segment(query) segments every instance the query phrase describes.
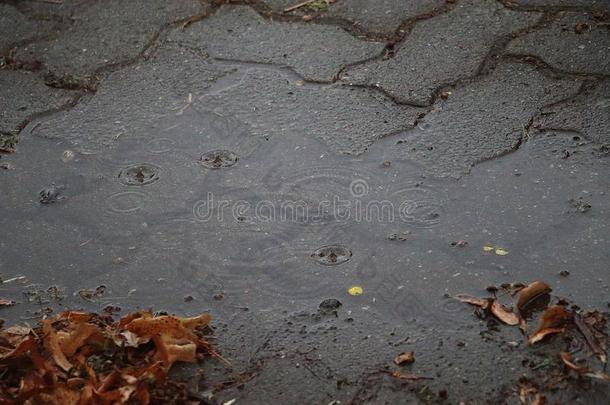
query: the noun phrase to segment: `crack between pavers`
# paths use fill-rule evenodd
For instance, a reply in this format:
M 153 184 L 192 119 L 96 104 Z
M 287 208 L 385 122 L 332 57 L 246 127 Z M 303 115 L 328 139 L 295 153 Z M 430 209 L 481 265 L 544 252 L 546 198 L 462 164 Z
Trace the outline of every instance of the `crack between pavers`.
M 610 75 L 584 72 L 570 71 L 561 70 L 550 65 L 538 56 L 529 54 L 516 54 L 508 53 L 502 56 L 503 59 L 521 63 L 529 64 L 537 67 L 539 71 L 553 78 L 582 79 L 595 79 L 600 80 L 609 79 Z
M 515 3 L 510 0 L 495 0 L 499 3 L 506 8 L 514 11 L 523 12 L 576 12 L 599 13 L 605 14 L 608 12 L 603 9 L 593 7 L 581 6 L 554 6 L 550 5 L 534 6 L 523 6 L 519 4 Z

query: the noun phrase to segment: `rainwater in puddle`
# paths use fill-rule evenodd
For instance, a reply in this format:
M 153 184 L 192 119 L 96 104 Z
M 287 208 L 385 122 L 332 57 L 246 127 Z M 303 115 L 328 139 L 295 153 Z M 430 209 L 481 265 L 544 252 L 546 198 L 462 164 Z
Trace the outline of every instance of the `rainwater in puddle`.
M 212 306 L 217 313 L 243 307 L 260 310 L 315 308 L 324 299 L 337 298 L 355 318 L 363 310 L 389 322 L 414 321 L 450 329 L 458 314 L 469 318 L 469 312 L 442 296 L 446 293 L 484 294 L 485 286 L 506 282 L 545 279 L 566 295 L 578 295 L 587 288 L 608 292 L 609 278 L 601 267 L 608 262 L 607 218 L 610 202 L 597 190 L 610 189 L 609 176 L 588 171 L 585 163 L 577 167 L 556 157 L 547 147 L 549 142 L 573 142 L 570 134 L 556 134 L 556 138 L 533 139 L 512 155 L 481 164 L 461 180 L 435 178 L 401 154 L 395 143 L 406 133 L 384 138 L 359 157 L 332 153 L 324 143 L 308 136 L 306 128 L 270 138 L 252 135 L 248 125 L 217 110 L 206 110 L 205 97 L 151 121 L 149 126 L 124 135 L 95 154 L 76 153 L 72 159 L 62 159 L 73 145 L 35 137 L 35 125 L 28 126 L 17 153 L 9 158 L 15 169 L 1 174 L 0 222 L 5 235 L 0 243 L 0 272 L 4 279 L 15 279 L 1 286 L 3 296 L 23 303 L 4 311 L 5 318 L 23 318 L 25 307 L 34 318 L 47 306 L 98 309 L 113 304 L 126 310 L 152 306 L 172 312 L 191 313 Z M 62 200 L 46 205 L 39 202 L 39 191 L 53 183 L 65 185 Z M 27 303 L 22 291 L 44 291 L 56 285 L 62 295 Z M 584 197 L 594 207 L 589 213 L 572 212 L 569 199 Z M 101 296 L 84 301 L 78 291 L 106 286 Z M 587 305 L 606 305 L 595 298 L 604 294 L 590 294 L 578 297 Z M 482 251 L 485 244 L 504 248 L 509 254 L 501 256 Z M 361 286 L 362 295 L 348 295 L 349 287 Z M 570 271 L 574 278 L 559 279 L 559 270 Z

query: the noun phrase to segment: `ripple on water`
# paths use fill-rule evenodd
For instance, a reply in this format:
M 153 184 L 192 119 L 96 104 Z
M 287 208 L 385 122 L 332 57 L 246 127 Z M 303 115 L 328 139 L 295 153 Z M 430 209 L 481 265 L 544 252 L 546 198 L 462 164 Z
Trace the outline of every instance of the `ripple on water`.
M 122 184 L 130 186 L 140 186 L 150 184 L 159 180 L 159 176 L 160 168 L 155 165 L 147 163 L 141 163 L 128 166 L 124 168 L 119 172 L 118 177 L 119 180 Z

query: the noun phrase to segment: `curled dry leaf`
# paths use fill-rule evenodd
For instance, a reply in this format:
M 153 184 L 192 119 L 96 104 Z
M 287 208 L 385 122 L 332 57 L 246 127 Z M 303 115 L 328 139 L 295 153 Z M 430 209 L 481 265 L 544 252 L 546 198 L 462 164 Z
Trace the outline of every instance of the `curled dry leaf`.
M 489 310 L 497 319 L 506 324 L 511 325 L 515 325 L 519 324 L 519 317 L 511 310 L 493 298 L 478 298 L 463 294 L 459 294 L 452 297 L 458 300 L 480 308 L 484 310 Z
M 555 305 L 547 308 L 544 312 L 536 330 L 529 338 L 529 343 L 533 344 L 540 341 L 550 334 L 560 333 L 564 331 L 566 322 L 573 318 L 573 313 L 565 309 L 565 307 L 559 305 Z
M 496 300 L 493 300 L 491 307 L 491 311 L 494 316 L 505 324 L 514 326 L 519 324 L 520 320 L 518 316 L 511 310 Z
M 410 364 L 414 362 L 415 360 L 414 352 L 412 351 L 407 351 L 409 352 L 404 352 L 399 355 L 394 359 L 394 363 L 397 365 L 401 365 Z
M 480 298 L 474 297 L 464 294 L 459 294 L 451 297 L 455 298 L 461 302 L 467 303 L 471 305 L 479 307 L 483 309 L 487 309 L 489 307 L 491 299 L 487 298 Z
M 11 300 L 0 298 L 0 307 L 8 307 L 13 306 L 17 303 L 16 302 Z
M 607 374 L 600 371 L 591 370 L 590 368 L 578 366 L 574 361 L 572 355 L 568 352 L 561 352 L 560 356 L 564 364 L 570 369 L 584 376 L 605 381 L 610 382 L 610 375 Z
M 526 287 L 520 290 L 518 297 L 517 303 L 517 307 L 518 311 L 523 312 L 527 307 L 531 303 L 536 299 L 542 295 L 549 294 L 552 290 L 550 286 L 546 283 L 539 281 L 537 281 L 530 284 Z

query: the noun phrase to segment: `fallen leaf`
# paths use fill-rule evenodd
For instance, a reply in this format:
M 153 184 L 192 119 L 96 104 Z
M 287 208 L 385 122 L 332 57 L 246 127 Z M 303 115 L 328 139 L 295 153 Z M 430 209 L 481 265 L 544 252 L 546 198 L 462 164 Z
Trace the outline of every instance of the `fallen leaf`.
M 72 365 L 67 359 L 61 349 L 58 340 L 56 333 L 52 326 L 52 320 L 42 320 L 42 330 L 44 334 L 43 340 L 44 346 L 51 355 L 56 364 L 60 367 L 65 371 L 69 371 L 72 367 Z
M 543 314 L 539 323 L 538 327 L 534 333 L 530 336 L 528 340 L 530 344 L 533 344 L 540 341 L 550 334 L 560 333 L 564 331 L 564 324 L 573 317 L 573 313 L 567 310 L 563 306 L 555 305 L 546 309 Z
M 428 377 L 421 376 L 409 373 L 402 373 L 398 371 L 396 371 L 391 373 L 392 376 L 403 381 L 411 381 L 428 380 L 432 380 L 432 378 Z
M 574 318 L 575 323 L 580 332 L 584 336 L 587 343 L 595 355 L 599 358 L 602 363 L 607 364 L 607 356 L 605 351 L 600 345 L 587 324 L 583 320 L 580 315 L 576 314 Z
M 600 371 L 591 370 L 591 369 L 587 367 L 583 367 L 576 365 L 571 354 L 568 352 L 561 352 L 560 356 L 564 364 L 570 369 L 582 375 L 587 377 L 606 381 L 610 382 L 610 375 L 607 374 Z
M 494 316 L 505 324 L 514 326 L 519 324 L 520 318 L 513 312 L 505 306 L 497 301 L 498 300 L 493 300 L 491 307 L 491 311 Z
M 0 298 L 0 307 L 8 307 L 13 306 L 17 303 L 16 302 L 11 300 Z
M 502 248 L 496 248 L 495 250 L 495 254 L 499 256 L 504 256 L 509 254 L 510 253 L 506 250 Z
M 359 286 L 353 286 L 348 289 L 348 294 L 354 296 L 359 296 L 363 294 L 363 288 Z
M 494 247 L 490 245 L 487 245 L 483 246 L 483 251 L 486 252 L 490 252 L 494 251 Z
M 407 351 L 409 352 L 404 352 L 399 355 L 394 359 L 394 363 L 397 365 L 401 365 L 410 364 L 414 362 L 415 360 L 414 352 L 412 351 Z
M 479 298 L 471 296 L 464 294 L 459 294 L 451 297 L 454 298 L 462 302 L 479 307 L 483 309 L 487 309 L 489 307 L 491 299 L 487 298 Z
M 552 291 L 551 287 L 547 284 L 541 281 L 537 281 L 530 284 L 526 287 L 520 290 L 518 297 L 517 304 L 517 308 L 520 312 L 524 311 L 529 304 L 542 295 L 550 293 Z

